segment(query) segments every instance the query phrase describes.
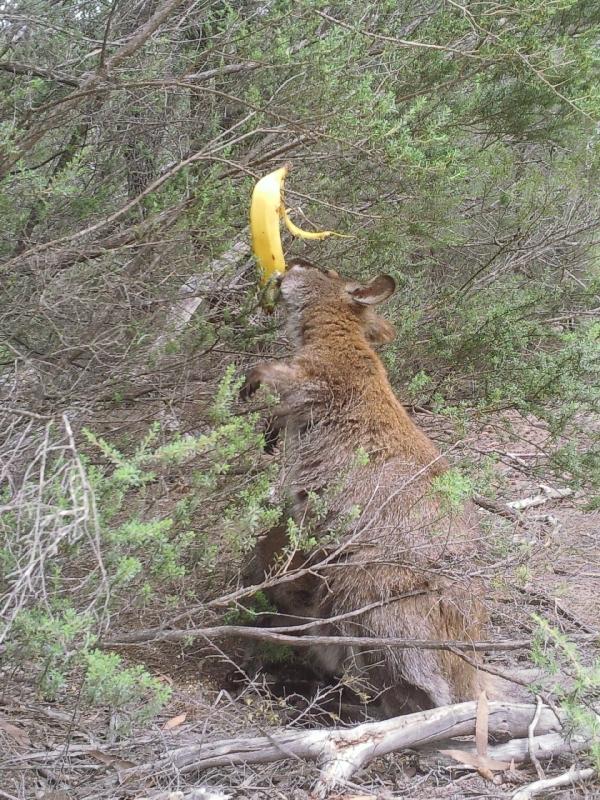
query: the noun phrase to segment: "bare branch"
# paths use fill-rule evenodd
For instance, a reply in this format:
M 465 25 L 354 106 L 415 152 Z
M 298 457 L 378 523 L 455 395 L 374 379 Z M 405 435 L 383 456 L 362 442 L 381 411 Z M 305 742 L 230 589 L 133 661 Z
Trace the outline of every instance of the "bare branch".
M 32 75 L 74 87 L 79 87 L 79 81 L 75 78 L 53 70 L 47 69 L 24 63 L 15 61 L 5 61 L 0 63 L 0 70 L 11 73 L 15 75 Z
M 256 627 L 226 626 L 169 630 L 154 628 L 119 634 L 110 639 L 104 640 L 103 647 L 114 647 L 151 642 L 180 641 L 201 637 L 208 639 L 220 639 L 234 636 L 244 638 L 275 642 L 296 647 L 310 647 L 316 645 L 339 645 L 391 647 L 402 649 L 415 649 L 476 652 L 507 652 L 531 647 L 531 640 L 472 641 L 432 640 L 428 639 L 337 636 L 296 636 L 286 633 L 294 630 L 294 626 L 264 629 Z M 594 641 L 598 636 L 583 634 L 573 638 L 579 640 Z M 312 625 L 326 624 L 328 619 L 310 621 Z
M 570 786 L 574 786 L 580 783 L 588 782 L 597 777 L 598 773 L 594 768 L 581 769 L 579 770 L 573 768 L 562 775 L 549 779 L 545 779 L 537 781 L 519 790 L 513 795 L 512 800 L 527 800 L 555 789 Z

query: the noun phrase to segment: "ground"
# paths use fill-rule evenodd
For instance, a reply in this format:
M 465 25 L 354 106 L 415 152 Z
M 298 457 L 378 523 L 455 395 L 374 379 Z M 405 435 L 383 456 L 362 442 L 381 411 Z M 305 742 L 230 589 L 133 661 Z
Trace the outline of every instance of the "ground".
M 173 688 L 172 699 L 158 720 L 129 731 L 119 728 L 123 721 L 103 710 L 81 711 L 78 684 L 57 703 L 42 702 L 29 681 L 26 667 L 6 671 L 0 701 L 0 799 L 42 798 L 50 800 L 160 796 L 166 789 L 188 791 L 195 786 L 216 787 L 237 800 L 285 799 L 302 800 L 309 797 L 318 773 L 316 765 L 297 761 L 180 774 L 167 763 L 141 777 L 127 777 L 127 768 L 157 763 L 167 750 L 201 738 L 207 741 L 268 733 L 281 724 L 311 727 L 323 726 L 326 715 L 320 714 L 317 700 L 299 715 L 291 697 L 288 702 L 269 693 L 260 679 L 237 682 L 235 693 L 224 677 L 233 669 L 231 649 L 198 643 L 129 649 L 125 652 L 129 661 L 142 661 Z M 481 525 L 494 555 L 487 568 L 494 639 L 525 638 L 534 631 L 533 612 L 540 614 L 577 644 L 583 664 L 591 662 L 595 646 L 589 635 L 597 631 L 600 612 L 600 512 L 586 510 L 587 496 L 577 493 L 523 511 L 516 521 L 480 508 Z M 497 458 L 493 470 L 497 505 L 538 494 L 547 461 L 545 425 L 509 412 L 473 426 L 461 439 L 447 419 L 428 413 L 416 413 L 416 419 L 443 451 L 452 441 L 451 459 L 467 458 L 483 467 L 491 454 Z M 532 766 L 519 767 L 488 782 L 475 773 L 448 766 L 434 753 L 403 752 L 382 758 L 357 775 L 339 796 L 345 800 L 371 797 L 457 800 L 461 798 L 510 798 L 519 784 L 537 779 Z M 527 651 L 513 654 L 493 654 L 490 663 L 509 671 L 529 664 Z M 600 797 L 600 787 L 589 784 L 552 794 L 559 799 Z M 561 774 L 575 760 L 571 755 L 544 766 L 549 776 Z M 552 488 L 560 487 L 560 477 L 547 478 Z

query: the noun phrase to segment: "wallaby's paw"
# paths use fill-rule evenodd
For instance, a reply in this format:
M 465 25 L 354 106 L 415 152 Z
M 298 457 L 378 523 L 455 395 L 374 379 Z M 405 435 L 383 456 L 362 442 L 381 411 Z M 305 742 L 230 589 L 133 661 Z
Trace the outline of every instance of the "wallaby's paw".
M 260 387 L 261 381 L 260 371 L 256 368 L 249 372 L 242 387 L 240 388 L 239 396 L 242 401 L 245 401 L 251 398 L 257 391 Z

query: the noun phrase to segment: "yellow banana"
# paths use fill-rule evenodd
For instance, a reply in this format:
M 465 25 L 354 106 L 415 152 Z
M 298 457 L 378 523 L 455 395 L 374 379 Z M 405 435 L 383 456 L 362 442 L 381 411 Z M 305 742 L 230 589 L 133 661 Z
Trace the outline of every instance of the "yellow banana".
M 287 228 L 293 236 L 307 240 L 322 240 L 332 235 L 344 238 L 350 238 L 352 237 L 329 230 L 316 232 L 306 231 L 295 225 L 291 220 L 286 209 L 282 206 L 282 214 Z
M 280 230 L 280 223 L 283 183 L 289 169 L 285 166 L 262 177 L 255 185 L 252 196 L 250 214 L 250 223 L 252 248 L 258 263 L 261 285 L 265 286 L 275 275 L 285 272 L 285 265 Z
M 284 182 L 289 168 L 285 166 L 266 175 L 257 182 L 253 191 L 250 212 L 250 223 L 252 248 L 258 264 L 261 288 L 263 287 L 262 305 L 265 310 L 272 310 L 275 300 L 274 279 L 285 272 L 286 267 L 281 240 L 280 221 L 282 217 L 290 233 L 296 237 L 311 240 L 320 240 L 332 235 L 343 236 L 333 231 L 312 232 L 302 230 L 291 221 L 285 207 L 283 195 Z

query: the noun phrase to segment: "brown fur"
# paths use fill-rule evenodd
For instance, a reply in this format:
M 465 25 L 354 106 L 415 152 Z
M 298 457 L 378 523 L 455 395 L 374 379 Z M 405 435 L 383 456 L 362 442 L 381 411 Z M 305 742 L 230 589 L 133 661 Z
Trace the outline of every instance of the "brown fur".
M 484 636 L 485 614 L 478 596 L 482 588 L 465 577 L 465 560 L 471 566 L 476 555 L 473 541 L 478 530 L 472 508 L 454 517 L 445 514 L 431 488 L 431 480 L 448 466 L 428 437 L 415 426 L 393 393 L 383 365 L 371 345 L 391 339 L 394 329 L 370 308 L 388 298 L 395 288 L 390 276 L 380 276 L 364 286 L 344 279 L 333 271 L 325 272 L 304 264 L 292 266 L 282 279 L 281 292 L 287 308 L 289 334 L 297 350 L 290 361 L 260 364 L 250 372 L 241 394 L 247 397 L 266 384 L 281 396 L 276 425 L 286 431 L 282 451 L 284 483 L 293 503 L 293 516 L 299 525 L 311 520 L 311 496 L 325 497 L 328 511 L 312 523 L 322 544 L 332 530 L 342 530 L 342 552 L 324 569 L 302 581 L 283 585 L 274 596 L 282 611 L 295 616 L 329 618 L 380 602 L 380 606 L 321 628 L 322 633 L 363 636 L 470 640 Z M 444 651 L 388 648 L 363 649 L 341 646 L 317 649 L 313 655 L 332 675 L 345 671 L 365 678 L 383 694 L 386 710 L 391 713 L 473 699 L 481 689 L 483 675 L 455 655 Z M 280 527 L 259 544 L 256 558 L 265 573 L 286 544 Z M 358 447 L 368 454 L 369 464 L 357 464 Z M 347 516 L 358 506 L 358 514 Z

